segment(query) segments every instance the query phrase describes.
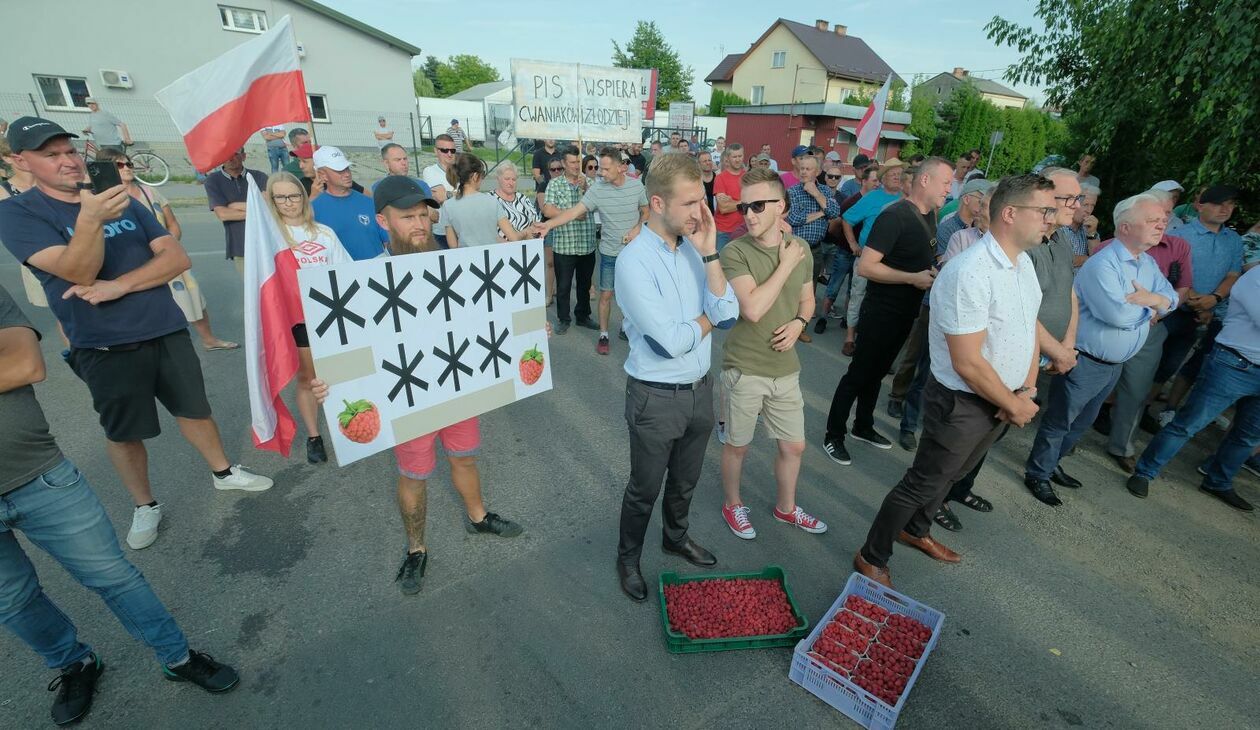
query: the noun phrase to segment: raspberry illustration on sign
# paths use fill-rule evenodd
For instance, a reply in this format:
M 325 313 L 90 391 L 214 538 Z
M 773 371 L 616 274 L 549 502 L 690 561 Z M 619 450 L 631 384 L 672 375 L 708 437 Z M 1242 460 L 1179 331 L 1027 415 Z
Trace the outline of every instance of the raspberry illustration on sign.
M 406 441 L 551 389 L 552 381 L 547 343 L 542 240 L 506 244 L 465 242 L 457 249 L 401 255 L 297 271 L 317 376 L 329 384 L 330 396 L 324 405 L 326 417 L 340 426 L 330 435 L 338 464 L 344 465 Z

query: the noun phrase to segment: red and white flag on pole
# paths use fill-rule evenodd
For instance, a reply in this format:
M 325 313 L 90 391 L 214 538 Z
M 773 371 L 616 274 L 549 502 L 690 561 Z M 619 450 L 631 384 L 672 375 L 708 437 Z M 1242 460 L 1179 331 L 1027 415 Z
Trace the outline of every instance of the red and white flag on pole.
M 192 164 L 202 172 L 209 171 L 226 160 L 262 127 L 310 118 L 305 87 L 289 16 L 285 16 L 269 30 L 183 76 L 157 93 L 155 98 L 169 113 L 183 138 Z
M 856 127 L 856 142 L 859 152 L 872 156 L 877 150 L 892 77 L 891 73 L 879 91 L 874 98 Z
M 276 451 L 287 457 L 296 431 L 295 422 L 280 394 L 299 370 L 298 353 L 292 334 L 293 326 L 304 321 L 297 276 L 298 264 L 252 177 L 247 175 L 248 187 L 245 242 L 244 300 L 245 346 L 252 435 L 257 448 Z

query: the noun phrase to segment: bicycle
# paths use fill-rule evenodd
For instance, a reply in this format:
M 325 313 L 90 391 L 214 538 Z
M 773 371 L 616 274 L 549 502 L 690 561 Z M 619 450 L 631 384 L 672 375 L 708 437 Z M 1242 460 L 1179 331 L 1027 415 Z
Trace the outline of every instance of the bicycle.
M 129 151 L 129 148 L 134 147 L 135 143 L 124 143 L 123 148 L 130 158 L 137 181 L 151 187 L 158 187 L 169 181 L 170 177 L 169 165 L 161 156 L 150 150 Z M 90 133 L 85 133 L 82 154 L 86 162 L 90 162 L 96 159 L 98 149 Z

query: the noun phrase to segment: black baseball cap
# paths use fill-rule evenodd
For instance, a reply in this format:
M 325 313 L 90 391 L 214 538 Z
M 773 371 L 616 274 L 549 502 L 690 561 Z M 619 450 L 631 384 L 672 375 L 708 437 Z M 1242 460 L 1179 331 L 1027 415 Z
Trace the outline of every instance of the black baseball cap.
M 393 175 L 384 178 L 376 185 L 373 195 L 375 211 L 379 214 L 387 205 L 400 209 L 410 209 L 423 202 L 434 209 L 440 206 L 433 197 L 430 188 L 423 182 L 407 176 Z
M 56 123 L 46 119 L 30 116 L 24 116 L 15 120 L 10 124 L 6 138 L 11 150 L 14 154 L 27 150 L 37 150 L 52 139 L 60 137 L 78 138 L 78 135 L 69 132 Z
M 1208 204 L 1223 204 L 1230 201 L 1237 200 L 1240 193 L 1239 189 L 1228 185 L 1219 184 L 1210 186 L 1201 193 L 1198 202 Z
M 871 162 L 870 158 L 864 154 L 859 154 L 854 157 L 852 164 L 854 168 L 858 168 L 868 166 Z

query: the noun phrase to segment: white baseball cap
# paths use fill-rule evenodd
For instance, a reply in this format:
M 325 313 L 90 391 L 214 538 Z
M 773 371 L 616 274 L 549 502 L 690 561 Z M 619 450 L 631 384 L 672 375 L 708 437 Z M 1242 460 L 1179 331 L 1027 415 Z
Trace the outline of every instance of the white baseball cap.
M 331 146 L 321 146 L 314 152 L 313 159 L 314 166 L 317 168 L 328 168 L 338 172 L 346 170 L 351 164 L 345 154 L 338 148 Z
M 1165 180 L 1157 183 L 1152 186 L 1151 190 L 1158 190 L 1167 192 L 1180 191 L 1184 191 L 1183 186 L 1174 180 Z

